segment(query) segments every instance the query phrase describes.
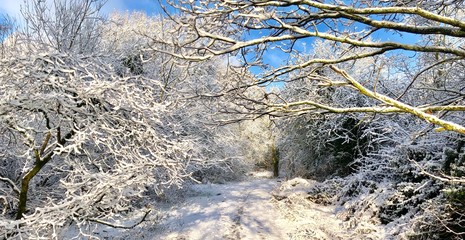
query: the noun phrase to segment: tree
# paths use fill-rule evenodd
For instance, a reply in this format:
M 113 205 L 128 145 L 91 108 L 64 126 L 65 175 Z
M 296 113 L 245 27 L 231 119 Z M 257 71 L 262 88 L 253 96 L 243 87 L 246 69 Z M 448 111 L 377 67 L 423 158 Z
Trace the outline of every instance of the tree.
M 5 45 L 4 41 L 15 31 L 15 23 L 13 19 L 7 16 L 1 16 L 0 19 L 0 28 L 1 52 L 0 54 L 3 56 L 5 54 L 4 49 L 5 51 Z
M 23 5 L 21 12 L 26 21 L 26 27 L 22 34 L 30 40 L 55 49 L 61 52 L 67 52 L 90 53 L 96 51 L 100 41 L 101 29 L 100 25 L 105 20 L 100 11 L 106 2 L 105 0 L 80 0 L 82 1 L 70 0 L 63 1 L 57 0 L 34 1 L 26 0 Z
M 95 224 L 102 224 L 114 227 L 129 228 L 135 225 L 116 224 L 111 220 L 119 214 L 129 215 L 134 211 L 144 211 L 143 221 L 151 210 L 138 207 L 144 204 L 150 192 L 160 195 L 168 188 L 181 185 L 187 179 L 192 179 L 195 172 L 212 173 L 205 177 L 227 179 L 238 176 L 231 173 L 231 169 L 242 171 L 251 164 L 243 159 L 249 149 L 235 145 L 238 141 L 234 134 L 243 130 L 236 126 L 211 127 L 207 123 L 221 105 L 209 98 L 192 99 L 193 92 L 203 92 L 209 88 L 222 88 L 229 76 L 221 71 L 224 65 L 222 58 L 197 64 L 178 60 L 167 54 L 149 54 L 148 45 L 172 36 L 163 34 L 165 26 L 162 19 L 135 13 L 130 15 L 111 15 L 108 21 L 91 22 L 96 26 L 80 29 L 75 38 L 85 40 L 80 35 L 94 34 L 88 29 L 96 29 L 96 45 L 87 46 L 77 41 L 70 45 L 64 45 L 69 39 L 69 35 L 63 35 L 51 25 L 49 31 L 28 28 L 26 32 L 17 32 L 6 46 L 6 53 L 1 57 L 0 86 L 1 147 L 0 174 L 1 208 L 0 235 L 7 237 L 31 237 L 62 238 L 61 232 L 70 225 L 78 227 L 79 234 L 92 236 L 85 230 Z M 64 14 L 63 10 L 45 13 L 46 17 L 34 12 L 29 16 L 39 22 L 53 17 L 47 14 Z M 80 2 L 69 1 L 54 5 L 76 10 Z M 61 19 L 68 17 L 73 24 L 76 15 L 72 13 L 54 18 Z M 239 78 L 238 74 L 229 75 Z M 247 141 L 245 136 L 241 142 Z
M 463 1 L 322 1 L 300 0 L 267 1 L 257 0 L 217 1 L 213 0 L 197 1 L 178 0 L 165 7 L 166 12 L 177 25 L 172 31 L 181 37 L 166 42 L 163 49 L 154 47 L 155 51 L 169 53 L 179 58 L 200 61 L 220 55 L 227 55 L 249 68 L 250 80 L 238 79 L 227 88 L 219 90 L 210 95 L 230 99 L 229 114 L 235 114 L 234 119 L 255 118 L 261 116 L 282 117 L 278 124 L 282 130 L 278 142 L 284 165 L 289 165 L 287 174 L 304 176 L 319 168 L 330 175 L 335 173 L 324 168 L 328 158 L 337 158 L 348 154 L 345 149 L 336 149 L 337 144 L 365 150 L 357 153 L 349 152 L 351 174 L 343 178 L 331 178 L 323 186 L 334 196 L 334 200 L 345 207 L 358 232 L 372 230 L 357 222 L 379 222 L 387 225 L 396 234 L 421 238 L 461 238 L 464 232 L 463 203 L 463 187 L 456 184 L 463 183 L 463 164 L 464 106 L 463 69 L 465 25 Z M 281 65 L 269 61 L 273 54 L 284 60 Z M 270 91 L 265 87 L 282 85 L 279 91 Z M 246 89 L 257 88 L 263 88 L 249 95 Z
M 152 48 L 164 48 L 163 41 L 171 37 L 169 31 L 173 26 L 172 22 L 159 16 L 148 16 L 143 13 L 136 12 L 129 14 L 113 14 L 109 16 L 108 23 L 104 25 L 102 44 L 107 51 L 117 55 L 136 57 L 139 63 L 138 69 L 143 69 L 142 76 L 157 76 L 162 83 L 163 91 L 157 101 L 162 102 L 173 102 L 171 120 L 178 123 L 175 131 L 185 139 L 195 142 L 196 150 L 203 161 L 202 165 L 189 169 L 196 180 L 201 181 L 222 182 L 243 177 L 244 173 L 253 168 L 254 163 L 265 161 L 261 159 L 267 154 L 267 146 L 250 148 L 251 145 L 258 146 L 255 141 L 264 142 L 253 135 L 265 135 L 269 133 L 262 133 L 264 122 L 260 121 L 227 125 L 215 123 L 222 111 L 228 109 L 228 98 L 214 97 L 198 97 L 198 95 L 207 95 L 220 89 L 225 89 L 231 83 L 230 79 L 242 79 L 245 74 L 242 68 L 238 67 L 231 69 L 227 59 L 222 56 L 217 57 L 207 61 L 197 62 L 185 61 L 164 53 L 153 53 Z M 123 57 L 120 72 L 124 74 L 131 74 L 130 67 L 124 65 L 128 57 Z
M 290 102 L 284 99 L 280 102 L 268 104 L 266 109 L 267 113 L 296 114 L 319 112 L 349 113 L 354 112 L 379 113 L 409 113 L 427 122 L 438 126 L 437 131 L 448 130 L 464 134 L 465 130 L 461 123 L 433 113 L 461 111 L 465 110 L 459 101 L 446 100 L 451 97 L 457 97 L 457 86 L 450 86 L 446 89 L 433 88 L 429 91 L 450 93 L 432 104 L 420 104 L 406 100 L 406 95 L 412 91 L 412 87 L 428 70 L 453 65 L 461 65 L 465 53 L 461 47 L 465 24 L 462 20 L 461 1 L 452 1 L 446 5 L 436 1 L 419 3 L 398 1 L 352 1 L 346 4 L 342 4 L 335 1 L 250 1 L 208 1 L 167 1 L 185 17 L 172 17 L 180 26 L 174 30 L 184 37 L 165 43 L 169 46 L 184 49 L 181 53 L 172 53 L 177 57 L 194 60 L 202 60 L 224 54 L 241 54 L 245 64 L 252 66 L 263 64 L 261 57 L 272 48 L 279 48 L 284 53 L 298 55 L 300 43 L 316 38 L 332 42 L 334 48 L 341 49 L 338 54 L 321 58 L 312 58 L 298 64 L 291 59 L 286 65 L 274 68 L 262 76 L 255 84 L 268 84 L 274 82 L 289 82 L 301 78 L 320 83 L 321 87 L 330 87 L 348 88 L 374 100 L 373 104 L 366 106 L 340 106 L 306 100 Z M 382 56 L 388 56 L 401 51 L 418 53 L 422 55 L 439 54 L 444 55 L 429 66 L 422 66 L 410 80 L 404 79 L 406 86 L 403 91 L 389 92 L 375 87 L 384 83 L 377 83 L 376 74 L 396 74 L 382 69 L 375 69 L 370 79 L 356 79 L 339 66 L 343 63 L 357 62 L 363 59 L 376 59 Z M 393 41 L 376 38 L 376 34 L 385 32 L 385 39 L 394 38 L 397 34 L 425 40 L 417 43 L 411 43 L 405 40 Z M 329 69 L 338 75 L 330 79 L 320 74 L 321 69 Z M 446 42 L 430 41 L 431 38 L 446 38 Z M 294 73 L 292 79 L 289 73 Z M 168 14 L 173 10 L 167 9 Z
M 147 185 L 160 186 L 179 183 L 192 156 L 186 154 L 192 147 L 189 142 L 180 141 L 159 118 L 167 113 L 166 103 L 157 103 L 152 100 L 160 96 L 160 83 L 156 80 L 137 77 L 118 77 L 104 60 L 97 56 L 73 56 L 40 52 L 35 52 L 36 57 L 31 57 L 29 52 L 17 52 L 17 57 L 2 60 L 2 99 L 1 109 L 2 125 L 2 190 L 8 193 L 4 205 L 7 214 L 2 216 L 2 236 L 15 229 L 16 223 L 24 226 L 19 230 L 31 235 L 30 228 L 42 231 L 57 227 L 70 219 L 80 222 L 105 217 L 112 213 L 127 209 L 132 198 L 142 193 Z M 16 221 L 8 219 L 9 214 L 16 214 Z
M 176 101 L 175 97 L 161 101 L 165 92 L 162 81 L 157 79 L 158 74 L 150 76 L 137 74 L 121 75 L 118 70 L 123 56 L 120 51 L 110 52 L 100 45 L 103 27 L 92 7 L 95 1 L 54 1 L 55 9 L 47 13 L 44 2 L 29 2 L 35 11 L 24 14 L 31 24 L 26 30 L 15 33 L 6 44 L 5 51 L 0 60 L 0 133 L 0 190 L 1 194 L 0 235 L 6 238 L 19 237 L 59 238 L 60 231 L 71 223 L 80 227 L 80 234 L 85 234 L 84 227 L 90 224 L 103 224 L 115 227 L 132 227 L 113 223 L 109 219 L 116 214 L 138 210 L 146 211 L 143 221 L 151 209 L 134 209 L 135 204 L 150 187 L 158 193 L 168 186 L 179 184 L 191 175 L 189 171 L 204 162 L 198 156 L 192 140 L 182 136 L 176 131 L 179 126 L 172 118 L 176 116 L 172 107 Z M 54 17 L 58 21 L 48 21 Z

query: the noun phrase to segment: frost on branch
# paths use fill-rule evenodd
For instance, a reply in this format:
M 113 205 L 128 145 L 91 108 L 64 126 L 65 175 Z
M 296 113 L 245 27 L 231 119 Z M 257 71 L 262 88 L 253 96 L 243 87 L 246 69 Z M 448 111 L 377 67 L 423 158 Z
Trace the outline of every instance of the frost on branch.
M 166 186 L 180 184 L 187 174 L 186 170 L 193 159 L 195 150 L 189 141 L 184 141 L 172 130 L 177 123 L 164 124 L 171 116 L 167 106 L 171 103 L 154 101 L 165 91 L 158 80 L 140 76 L 119 77 L 106 57 L 95 55 L 71 55 L 49 51 L 24 52 L 18 51 L 13 55 L 0 61 L 0 86 L 1 162 L 0 175 L 1 207 L 0 236 L 42 236 L 55 237 L 54 233 L 71 222 L 81 225 L 92 219 L 106 219 L 115 213 L 132 210 L 132 202 L 139 198 L 149 185 L 160 191 Z

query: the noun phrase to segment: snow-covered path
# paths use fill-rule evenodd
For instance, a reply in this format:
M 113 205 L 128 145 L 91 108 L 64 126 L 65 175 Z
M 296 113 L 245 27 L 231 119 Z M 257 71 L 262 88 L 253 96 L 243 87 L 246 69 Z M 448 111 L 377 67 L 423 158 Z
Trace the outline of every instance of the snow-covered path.
M 328 235 L 319 230 L 327 227 L 331 232 L 341 222 L 336 219 L 329 207 L 320 206 L 319 209 L 309 209 L 308 213 L 301 212 L 296 215 L 304 214 L 302 219 L 295 215 L 290 217 L 280 210 L 271 193 L 279 184 L 276 179 L 256 178 L 247 181 L 223 184 L 212 184 L 198 185 L 194 187 L 195 193 L 181 205 L 172 210 L 167 218 L 161 222 L 159 228 L 160 232 L 155 239 L 174 239 L 179 240 L 184 239 L 188 240 L 203 239 L 267 239 L 290 239 L 290 235 L 302 224 L 310 224 L 309 219 L 315 227 L 314 239 L 330 239 Z
M 271 202 L 272 197 L 270 193 L 277 185 L 276 180 L 268 179 L 255 179 L 250 181 L 224 184 L 208 184 L 195 186 L 196 194 L 170 213 L 170 217 L 165 222 L 161 223 L 165 229 L 163 236 L 158 236 L 162 239 L 278 239 L 285 239 L 286 233 L 282 227 L 287 225 L 285 220 Z
M 272 173 L 266 172 L 259 172 L 241 182 L 231 182 L 224 184 L 203 184 L 190 186 L 186 191 L 182 201 L 163 204 L 157 201 L 156 206 L 161 208 L 157 214 L 150 214 L 146 220 L 136 227 L 128 229 L 114 228 L 99 224 L 85 231 L 90 234 L 100 239 L 117 240 L 123 239 L 200 240 L 237 240 L 241 239 L 260 240 L 312 240 L 365 239 L 396 239 L 387 237 L 385 229 L 379 227 L 373 223 L 358 222 L 359 227 L 354 229 L 352 221 L 343 221 L 345 215 L 342 206 L 316 204 L 308 200 L 308 190 L 315 186 L 315 181 L 298 178 L 283 182 L 269 177 Z M 68 227 L 60 239 L 88 239 L 90 238 L 78 236 L 79 231 L 74 227 Z M 117 224 L 128 226 L 135 223 L 141 219 L 141 212 L 131 217 L 122 217 L 122 221 L 114 220 Z

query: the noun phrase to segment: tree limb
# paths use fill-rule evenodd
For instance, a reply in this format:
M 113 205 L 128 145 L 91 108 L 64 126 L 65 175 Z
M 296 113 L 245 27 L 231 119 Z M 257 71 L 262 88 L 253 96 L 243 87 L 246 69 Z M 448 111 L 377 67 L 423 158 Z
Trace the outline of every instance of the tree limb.
M 396 100 L 387 96 L 370 90 L 365 87 L 345 72 L 346 71 L 341 70 L 333 65 L 331 65 L 330 68 L 342 76 L 357 89 L 363 94 L 371 98 L 376 99 L 391 106 L 393 106 L 422 119 L 426 121 L 440 126 L 446 130 L 453 131 L 461 134 L 465 134 L 465 127 L 455 123 L 449 121 L 443 120 L 431 114 L 424 112 L 422 109 L 415 107 L 409 105 Z

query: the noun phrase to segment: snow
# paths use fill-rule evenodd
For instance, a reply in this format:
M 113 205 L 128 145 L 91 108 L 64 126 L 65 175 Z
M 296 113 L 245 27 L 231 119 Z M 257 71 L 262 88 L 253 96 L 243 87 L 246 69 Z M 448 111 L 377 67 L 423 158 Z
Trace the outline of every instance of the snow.
M 193 186 L 194 194 L 181 205 L 171 213 L 169 218 L 160 226 L 164 231 L 156 236 L 159 239 L 284 239 L 289 229 L 288 226 L 290 222 L 281 215 L 278 210 L 273 204 L 271 192 L 279 183 L 276 179 L 252 178 L 246 181 L 223 184 L 211 184 L 197 185 Z M 267 174 L 260 173 L 253 176 L 260 177 L 267 176 Z
M 376 224 L 363 229 L 370 231 L 363 232 L 360 227 L 354 229 L 344 215 L 344 210 L 342 206 L 316 204 L 308 200 L 308 191 L 318 183 L 316 181 L 299 178 L 287 180 L 272 178 L 272 172 L 253 172 L 242 181 L 219 184 L 209 183 L 190 186 L 182 201 L 170 203 L 150 203 L 153 208 L 157 207 L 159 211 L 153 211 L 143 223 L 132 229 L 117 229 L 99 225 L 89 228 L 89 234 L 102 239 L 149 239 L 184 240 L 254 239 L 278 240 L 287 239 L 291 240 L 308 239 L 382 239 L 386 237 Z M 141 214 L 134 213 L 126 218 L 124 222 L 119 223 L 127 226 L 141 219 Z M 75 228 L 70 228 L 67 235 L 61 236 L 75 236 L 80 232 Z
M 319 205 L 306 200 L 306 190 L 314 185 L 315 181 L 298 178 L 287 181 L 280 179 L 272 178 L 272 172 L 254 172 L 243 181 L 220 184 L 209 183 L 191 186 L 187 191 L 187 195 L 183 201 L 163 205 L 158 214 L 150 214 L 147 220 L 134 229 L 113 229 L 101 226 L 93 230 L 93 235 L 109 239 L 148 239 L 185 240 L 248 239 L 252 240 L 259 239 L 347 239 L 348 233 L 344 231 L 343 221 L 336 214 L 336 208 L 332 205 Z M 160 202 L 152 205 L 160 207 Z

